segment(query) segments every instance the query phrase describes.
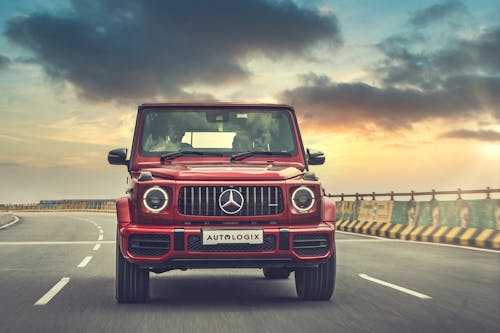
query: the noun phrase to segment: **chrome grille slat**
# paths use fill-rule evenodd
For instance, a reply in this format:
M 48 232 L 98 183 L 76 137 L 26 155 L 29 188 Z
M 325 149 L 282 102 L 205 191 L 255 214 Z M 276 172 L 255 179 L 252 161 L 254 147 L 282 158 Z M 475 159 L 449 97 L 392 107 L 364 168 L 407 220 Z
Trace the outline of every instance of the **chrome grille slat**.
M 191 190 L 191 215 L 194 215 L 194 187 L 192 187 Z
M 264 213 L 263 210 L 264 212 L 264 189 L 262 186 L 260 189 L 260 213 L 262 213 L 258 215 L 260 215 Z
M 276 215 L 281 213 L 284 208 L 282 188 L 275 186 L 238 186 L 234 187 L 230 186 L 183 186 L 179 188 L 178 203 L 178 209 L 180 214 L 195 216 L 253 216 Z M 244 203 L 241 211 L 233 215 L 226 214 L 220 209 L 218 200 L 222 192 L 231 188 L 238 190 L 244 198 Z
M 276 206 L 274 207 L 276 207 L 275 210 L 275 214 L 277 214 L 279 209 L 278 198 L 278 191 L 276 187 L 275 190 L 275 202 L 274 202 Z
M 271 191 L 270 187 L 268 187 L 267 190 L 268 205 L 267 206 L 267 215 L 270 215 L 271 213 L 270 199 L 271 197 L 270 191 Z
M 246 187 L 246 194 L 245 198 L 249 198 L 249 189 L 250 188 Z M 249 213 L 249 204 L 247 204 L 246 207 L 246 214 L 248 217 Z

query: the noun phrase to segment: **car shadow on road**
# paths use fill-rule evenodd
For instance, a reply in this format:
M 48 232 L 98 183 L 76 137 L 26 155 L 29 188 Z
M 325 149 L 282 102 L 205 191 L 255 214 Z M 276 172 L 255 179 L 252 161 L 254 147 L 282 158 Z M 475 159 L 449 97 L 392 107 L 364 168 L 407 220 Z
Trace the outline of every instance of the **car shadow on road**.
M 288 308 L 304 306 L 304 302 L 299 301 L 296 296 L 293 272 L 289 279 L 275 280 L 268 280 L 258 274 L 252 275 L 243 275 L 234 274 L 224 275 L 220 274 L 214 275 L 209 273 L 192 275 L 188 272 L 183 272 L 170 277 L 166 274 L 154 276 L 151 280 L 149 304 L 153 306 L 173 304 L 180 306 L 199 307 L 204 309 L 211 308 L 232 308 L 236 307 L 269 306 L 274 308 L 281 306 Z M 308 307 L 320 306 L 326 302 L 306 302 Z

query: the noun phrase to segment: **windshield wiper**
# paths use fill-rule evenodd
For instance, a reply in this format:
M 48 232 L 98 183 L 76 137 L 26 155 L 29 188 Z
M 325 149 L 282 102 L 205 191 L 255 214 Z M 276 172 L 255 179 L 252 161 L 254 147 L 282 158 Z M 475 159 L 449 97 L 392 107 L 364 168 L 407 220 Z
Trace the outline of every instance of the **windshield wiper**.
M 279 152 L 259 151 L 245 151 L 247 152 L 243 152 L 231 155 L 231 162 L 238 161 L 244 159 L 248 157 L 259 155 L 270 156 L 285 156 L 289 157 L 292 156 L 291 153 L 287 152 Z
M 163 154 L 161 155 L 160 160 L 161 164 L 164 164 L 166 161 L 175 159 L 176 158 L 187 155 L 197 155 L 202 156 L 200 155 L 207 156 L 224 156 L 220 153 L 201 152 L 199 151 L 192 151 L 182 150 L 184 151 L 180 151 Z

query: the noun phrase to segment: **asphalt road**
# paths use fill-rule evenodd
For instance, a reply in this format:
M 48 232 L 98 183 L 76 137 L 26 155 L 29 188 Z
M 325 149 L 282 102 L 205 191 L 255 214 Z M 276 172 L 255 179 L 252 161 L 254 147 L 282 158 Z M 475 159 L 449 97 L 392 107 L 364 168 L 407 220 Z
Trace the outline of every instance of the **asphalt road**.
M 118 305 L 114 297 L 114 249 L 115 223 L 113 214 L 71 213 L 23 213 L 21 222 L 0 231 L 0 332 L 257 332 L 500 332 L 500 253 L 426 244 L 384 240 L 337 232 L 337 282 L 334 296 L 331 301 L 307 302 L 297 300 L 292 276 L 287 280 L 265 280 L 260 270 L 208 270 L 174 271 L 152 276 L 150 303 Z M 56 285 L 62 288 L 49 299 L 43 297 Z M 419 294 L 411 294 L 395 289 L 398 285 Z M 391 284 L 390 286 L 374 282 L 372 278 Z

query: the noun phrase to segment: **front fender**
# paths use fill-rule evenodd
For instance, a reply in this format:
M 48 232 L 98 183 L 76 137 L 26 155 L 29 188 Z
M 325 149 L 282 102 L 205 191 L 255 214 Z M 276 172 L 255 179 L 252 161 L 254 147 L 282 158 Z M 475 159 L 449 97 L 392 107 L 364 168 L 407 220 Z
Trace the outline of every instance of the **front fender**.
M 322 218 L 323 222 L 335 222 L 336 220 L 336 209 L 335 202 L 334 198 L 324 196 L 322 199 L 323 208 L 322 213 Z
M 131 223 L 131 214 L 129 200 L 127 197 L 123 197 L 116 200 L 116 207 L 117 219 L 118 227 L 121 228 L 127 224 Z

